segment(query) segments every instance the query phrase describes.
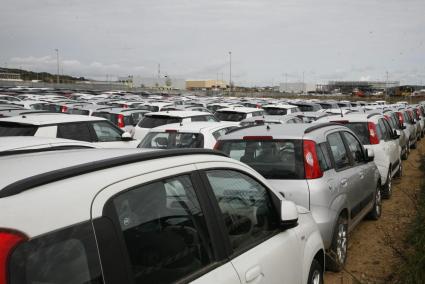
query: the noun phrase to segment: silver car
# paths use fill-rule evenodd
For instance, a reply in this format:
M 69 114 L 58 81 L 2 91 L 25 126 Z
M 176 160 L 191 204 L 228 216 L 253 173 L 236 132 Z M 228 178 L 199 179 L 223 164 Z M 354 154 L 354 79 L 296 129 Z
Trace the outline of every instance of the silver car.
M 373 151 L 366 151 L 357 136 L 349 128 L 331 123 L 316 124 L 284 124 L 266 125 L 240 129 L 236 129 L 221 137 L 216 145 L 216 149 L 222 151 L 231 157 L 247 164 L 263 175 L 276 190 L 290 200 L 306 208 L 310 209 L 314 218 L 320 229 L 324 244 L 328 251 L 327 268 L 338 272 L 343 268 L 346 259 L 348 243 L 348 233 L 367 215 L 376 220 L 381 216 L 381 184 L 379 172 L 373 160 L 374 156 Z

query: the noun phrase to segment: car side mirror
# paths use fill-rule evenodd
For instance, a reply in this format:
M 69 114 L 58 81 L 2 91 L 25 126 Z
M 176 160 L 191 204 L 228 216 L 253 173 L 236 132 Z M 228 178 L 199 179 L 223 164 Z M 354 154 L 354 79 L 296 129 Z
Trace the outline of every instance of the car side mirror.
M 394 139 L 394 140 L 399 138 L 401 134 L 400 130 L 394 129 L 392 138 Z
M 372 162 L 374 159 L 374 151 L 371 149 L 365 149 L 365 158 L 367 162 Z
M 401 126 L 402 131 L 403 130 L 406 129 L 406 124 L 404 122 Z
M 122 141 L 129 141 L 133 140 L 132 135 L 128 132 L 124 132 L 121 137 L 122 137 Z
M 298 225 L 298 210 L 296 206 L 292 201 L 282 200 L 281 203 L 281 208 L 280 212 L 281 216 L 281 224 L 283 228 L 287 229 L 292 228 Z

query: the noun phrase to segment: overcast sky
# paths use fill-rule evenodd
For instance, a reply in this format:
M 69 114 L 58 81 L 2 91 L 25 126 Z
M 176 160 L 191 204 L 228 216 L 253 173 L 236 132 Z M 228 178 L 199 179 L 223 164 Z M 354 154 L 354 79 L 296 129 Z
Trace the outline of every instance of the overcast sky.
M 204 78 L 229 77 L 229 51 L 232 51 L 232 75 L 236 84 L 249 85 L 269 85 L 284 81 L 301 81 L 304 71 L 306 82 L 317 83 L 333 80 L 385 80 L 387 70 L 390 80 L 400 80 L 404 83 L 425 83 L 425 0 L 203 0 L 2 0 L 0 11 L 0 66 L 17 67 L 39 71 L 56 72 L 56 57 L 54 49 L 58 48 L 64 74 L 102 79 L 108 76 L 123 76 L 131 74 L 152 77 L 157 71 L 157 65 L 161 64 L 161 74 L 187 79 L 192 78 Z

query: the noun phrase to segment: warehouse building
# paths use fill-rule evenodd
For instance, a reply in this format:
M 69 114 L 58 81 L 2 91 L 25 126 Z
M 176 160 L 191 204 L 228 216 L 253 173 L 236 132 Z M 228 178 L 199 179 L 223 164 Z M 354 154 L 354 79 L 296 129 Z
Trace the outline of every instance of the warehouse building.
M 189 90 L 205 90 L 220 89 L 224 89 L 228 88 L 228 86 L 226 82 L 221 80 L 186 80 L 186 89 Z

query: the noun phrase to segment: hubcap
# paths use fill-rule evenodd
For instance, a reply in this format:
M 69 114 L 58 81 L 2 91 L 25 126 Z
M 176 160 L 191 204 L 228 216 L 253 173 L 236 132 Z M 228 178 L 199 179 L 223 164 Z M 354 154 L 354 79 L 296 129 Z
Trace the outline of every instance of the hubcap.
M 378 189 L 376 193 L 375 209 L 378 216 L 380 216 L 381 212 L 382 199 L 381 196 L 381 191 Z
M 392 190 L 392 184 L 391 173 L 389 170 L 388 177 L 388 183 L 387 190 L 388 194 L 390 194 Z
M 316 270 L 315 270 L 312 277 L 312 282 L 310 283 L 315 284 L 320 284 L 321 282 L 320 283 L 321 278 L 321 274 L 320 271 Z
M 347 248 L 347 233 L 345 224 L 339 224 L 337 242 L 337 255 L 338 259 L 337 259 L 340 264 L 344 264 Z

